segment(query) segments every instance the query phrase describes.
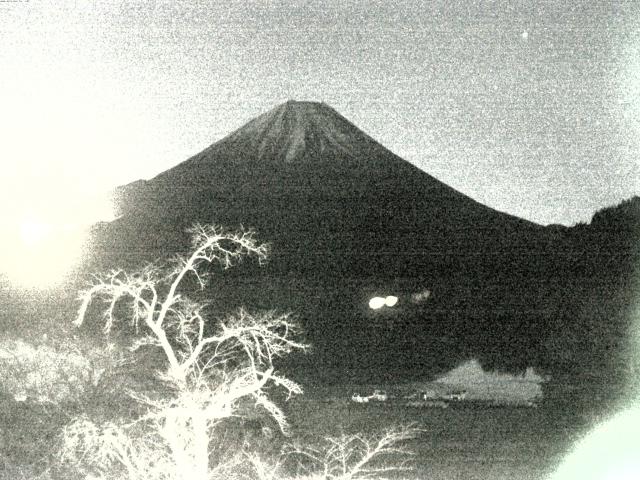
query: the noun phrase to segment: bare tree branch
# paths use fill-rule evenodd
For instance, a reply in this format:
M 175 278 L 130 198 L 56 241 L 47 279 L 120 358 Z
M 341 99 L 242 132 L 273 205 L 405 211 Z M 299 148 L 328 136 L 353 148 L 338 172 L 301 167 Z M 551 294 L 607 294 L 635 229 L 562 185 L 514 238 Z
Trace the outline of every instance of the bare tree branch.
M 421 430 L 411 425 L 389 429 L 379 436 L 373 437 L 356 434 L 325 438 L 323 447 L 311 448 L 294 447 L 289 451 L 289 455 L 300 455 L 312 463 L 312 467 L 307 469 L 311 474 L 309 478 L 316 478 L 312 472 L 320 473 L 320 478 L 328 480 L 349 480 L 377 478 L 393 472 L 406 471 L 411 469 L 405 458 L 413 454 L 405 445 L 408 440 L 415 438 L 420 434 Z
M 155 442 L 159 441 L 182 477 L 208 479 L 209 438 L 214 427 L 221 420 L 238 414 L 240 400 L 249 399 L 266 410 L 284 432 L 288 431 L 284 412 L 266 396 L 265 387 L 270 383 L 284 389 L 288 396 L 302 392 L 300 385 L 274 373 L 273 359 L 307 346 L 293 338 L 299 331 L 297 324 L 288 316 L 268 312 L 255 316 L 242 309 L 225 319 L 217 321 L 213 328 L 206 328 L 205 304 L 194 302 L 181 290 L 186 276 L 192 274 L 202 289 L 211 277 L 202 267 L 217 261 L 223 268 L 229 268 L 246 256 L 255 256 L 261 263 L 266 258 L 268 247 L 257 242 L 252 231 L 232 232 L 214 226 L 197 224 L 189 230 L 193 237 L 192 253 L 187 257 L 178 256 L 166 266 L 149 265 L 131 275 L 118 269 L 96 277 L 94 283 L 80 294 L 81 302 L 75 324 L 79 326 L 84 322 L 91 302 L 97 299 L 107 302 L 104 312 L 104 332 L 110 333 L 119 321 L 120 305 L 129 305 L 130 322 L 137 332 L 140 326 L 144 327 L 143 335 L 135 340 L 130 347 L 133 352 L 145 345 L 161 347 L 169 366 L 157 375 L 174 393 L 170 395 L 151 396 L 147 393 L 130 391 L 130 398 L 147 407 L 148 413 L 130 425 L 96 430 L 88 436 L 112 452 L 110 460 L 119 464 L 131 478 L 136 478 L 145 464 L 134 456 L 147 454 L 148 436 L 138 437 L 139 445 L 125 432 L 145 427 L 155 435 Z M 88 424 L 76 431 L 72 425 L 67 435 L 77 443 L 82 428 L 92 430 Z M 105 441 L 116 437 L 113 444 Z

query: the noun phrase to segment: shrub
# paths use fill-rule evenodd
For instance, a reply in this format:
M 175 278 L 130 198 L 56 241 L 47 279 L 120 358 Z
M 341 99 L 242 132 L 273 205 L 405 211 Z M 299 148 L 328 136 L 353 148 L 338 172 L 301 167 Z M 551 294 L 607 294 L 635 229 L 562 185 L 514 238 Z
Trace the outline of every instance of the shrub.
M 72 343 L 60 344 L 47 343 L 33 344 L 20 339 L 5 339 L 0 344 L 0 387 L 4 393 L 12 397 L 17 401 L 31 401 L 56 404 L 82 401 L 90 390 L 98 385 L 102 376 L 110 366 L 114 365 L 114 358 L 109 354 L 113 351 L 94 348 L 86 348 L 82 350 Z
M 290 452 L 297 461 L 297 480 L 313 480 L 317 479 L 332 480 L 350 480 L 376 478 L 385 478 L 389 475 L 411 470 L 407 459 L 413 454 L 406 447 L 406 441 L 416 437 L 421 431 L 411 425 L 402 427 L 392 428 L 378 435 L 368 436 L 357 434 L 343 434 L 338 437 L 326 437 L 321 444 L 314 448 L 304 446 L 295 448 Z

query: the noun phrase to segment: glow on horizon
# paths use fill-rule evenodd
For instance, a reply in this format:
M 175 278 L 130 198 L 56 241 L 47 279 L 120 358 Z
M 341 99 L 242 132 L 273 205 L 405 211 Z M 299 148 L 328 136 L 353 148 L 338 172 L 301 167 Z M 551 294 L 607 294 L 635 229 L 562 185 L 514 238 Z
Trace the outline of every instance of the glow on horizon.
M 55 286 L 63 281 L 81 257 L 84 239 L 83 230 L 66 231 L 59 231 L 54 225 L 39 219 L 30 218 L 19 225 L 19 231 L 4 228 L 2 249 L 0 255 L 2 275 L 6 276 L 11 285 L 16 288 L 27 288 L 46 289 Z
M 98 221 L 114 220 L 113 209 L 110 202 L 78 197 L 75 208 L 57 202 L 53 199 L 49 208 L 29 209 L 18 208 L 13 215 L 6 217 L 0 231 L 0 275 L 4 276 L 14 287 L 44 289 L 52 288 L 64 281 L 81 259 L 87 248 L 87 235 L 89 226 Z

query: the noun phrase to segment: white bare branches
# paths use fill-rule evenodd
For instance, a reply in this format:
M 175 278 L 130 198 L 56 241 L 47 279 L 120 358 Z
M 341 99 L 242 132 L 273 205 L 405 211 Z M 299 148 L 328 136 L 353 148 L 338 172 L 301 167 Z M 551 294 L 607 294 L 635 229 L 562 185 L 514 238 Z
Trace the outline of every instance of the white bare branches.
M 205 347 L 223 342 L 239 332 L 228 332 L 222 337 L 205 337 L 205 319 L 202 314 L 203 305 L 193 302 L 178 291 L 187 274 L 193 274 L 202 289 L 207 284 L 208 274 L 203 271 L 203 264 L 218 262 L 226 269 L 245 256 L 254 255 L 262 262 L 266 258 L 268 247 L 257 242 L 253 231 L 231 232 L 214 226 L 197 224 L 189 230 L 193 237 L 193 252 L 187 257 L 177 257 L 169 268 L 163 268 L 152 264 L 133 274 L 129 274 L 121 270 L 114 270 L 104 275 L 94 277 L 96 282 L 80 294 L 81 305 L 74 323 L 78 326 L 84 322 L 89 306 L 94 299 L 101 299 L 106 302 L 104 332 L 110 333 L 118 319 L 118 306 L 127 302 L 130 308 L 128 315 L 132 325 L 138 332 L 141 322 L 151 333 L 136 342 L 138 347 L 146 342 L 153 345 L 159 345 L 163 350 L 169 363 L 169 370 L 177 379 L 186 380 L 187 374 L 199 359 Z M 175 338 L 183 349 L 176 352 L 166 334 L 172 329 L 176 331 Z M 253 334 L 260 338 L 269 328 L 259 331 L 249 326 L 246 334 Z M 261 357 L 262 352 L 258 341 L 257 356 Z M 263 339 L 280 340 L 269 335 Z M 239 338 L 246 341 L 244 332 Z M 283 323 L 276 320 L 277 327 Z
M 408 426 L 393 428 L 376 437 L 370 437 L 358 434 L 329 437 L 325 438 L 324 445 L 317 449 L 305 448 L 295 449 L 292 454 L 302 455 L 306 460 L 311 462 L 312 466 L 308 475 L 303 477 L 311 479 L 320 478 L 327 480 L 354 480 L 358 479 L 383 478 L 395 472 L 411 470 L 407 460 L 412 453 L 406 446 L 407 441 L 417 437 L 422 431 L 409 424 Z
M 268 384 L 280 387 L 289 395 L 301 393 L 300 385 L 274 372 L 274 359 L 306 346 L 293 338 L 298 332 L 298 326 L 289 316 L 268 312 L 255 316 L 242 309 L 225 319 L 209 324 L 204 304 L 192 301 L 181 289 L 187 276 L 192 276 L 203 289 L 211 277 L 202 267 L 217 261 L 224 268 L 228 268 L 250 254 L 263 262 L 269 249 L 255 240 L 253 231 L 232 232 L 208 225 L 196 225 L 190 231 L 193 237 L 192 253 L 187 257 L 176 257 L 168 267 L 150 265 L 133 274 L 118 270 L 95 278 L 95 282 L 80 294 L 81 303 L 75 325 L 84 323 L 91 302 L 98 298 L 105 302 L 104 331 L 109 334 L 124 315 L 140 335 L 130 347 L 132 352 L 145 345 L 160 346 L 168 362 L 168 369 L 156 373 L 169 388 L 163 395 L 129 392 L 133 400 L 147 407 L 147 414 L 127 426 L 108 425 L 100 428 L 86 422 L 71 425 L 66 434 L 69 439 L 67 453 L 76 450 L 88 452 L 100 448 L 109 455 L 100 458 L 99 465 L 116 462 L 129 478 L 135 478 L 153 463 L 153 456 L 160 456 L 166 471 L 175 470 L 177 476 L 167 475 L 157 478 L 179 478 L 210 479 L 209 442 L 220 420 L 240 414 L 240 403 L 249 400 L 266 410 L 284 432 L 288 429 L 284 414 L 265 392 Z M 150 434 L 159 448 L 148 450 Z M 148 432 L 137 436 L 136 431 Z
M 110 422 L 100 425 L 94 423 L 85 417 L 81 417 L 64 428 L 62 436 L 64 443 L 61 453 L 61 461 L 70 466 L 87 478 L 141 480 L 151 478 L 158 480 L 172 478 L 170 474 L 172 465 L 167 461 L 168 457 L 161 454 L 162 445 L 151 435 L 145 435 L 140 432 L 133 434 L 130 425 L 123 425 Z
M 220 331 L 218 335 L 203 338 L 203 320 L 199 315 L 193 315 L 179 325 L 180 329 L 177 338 L 189 353 L 182 363 L 183 368 L 191 368 L 205 350 L 213 350 L 215 356 L 228 356 L 232 352 L 234 357 L 245 356 L 254 371 L 259 371 L 260 367 L 266 365 L 271 365 L 274 359 L 290 353 L 293 349 L 305 349 L 305 345 L 292 338 L 300 332 L 296 323 L 292 321 L 288 315 L 278 315 L 273 312 L 265 312 L 258 316 L 252 315 L 242 308 L 237 313 L 220 322 Z M 197 321 L 197 329 L 193 324 Z

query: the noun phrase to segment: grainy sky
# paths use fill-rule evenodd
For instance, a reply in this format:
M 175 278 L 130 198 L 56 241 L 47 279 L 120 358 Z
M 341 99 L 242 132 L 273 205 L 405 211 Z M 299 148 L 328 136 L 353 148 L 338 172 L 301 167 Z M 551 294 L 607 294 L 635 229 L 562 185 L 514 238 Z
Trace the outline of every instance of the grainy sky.
M 0 0 L 0 165 L 2 212 L 18 218 L 26 212 L 44 217 L 66 205 L 78 209 L 77 196 L 154 175 L 181 162 L 259 114 L 288 99 L 325 101 L 396 154 L 484 204 L 537 222 L 571 224 L 589 219 L 595 210 L 640 193 L 640 10 L 634 1 L 563 0 L 483 1 L 460 0 L 416 1 L 310 1 Z

